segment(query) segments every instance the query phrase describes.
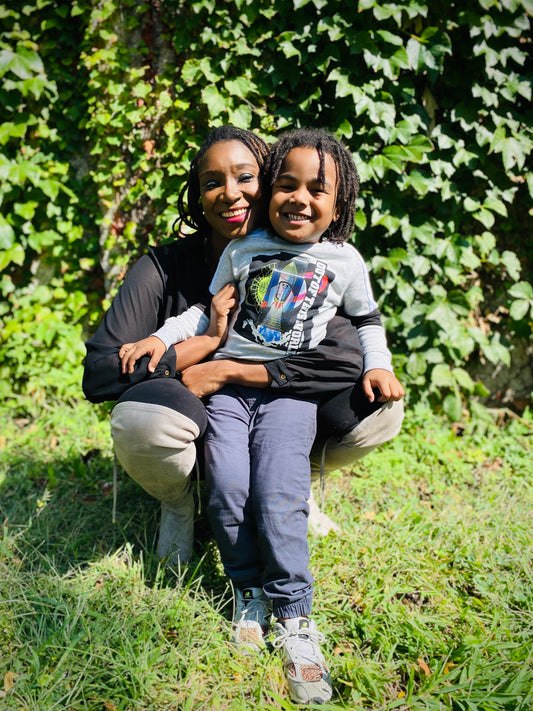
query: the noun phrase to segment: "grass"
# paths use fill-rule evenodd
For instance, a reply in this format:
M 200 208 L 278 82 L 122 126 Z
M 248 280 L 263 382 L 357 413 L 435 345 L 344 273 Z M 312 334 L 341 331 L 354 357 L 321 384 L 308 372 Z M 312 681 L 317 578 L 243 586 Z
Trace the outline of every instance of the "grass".
M 482 414 L 453 427 L 421 407 L 410 409 L 403 431 L 394 441 L 348 470 L 331 473 L 326 484 L 326 512 L 342 526 L 342 533 L 309 540 L 316 583 L 315 618 L 327 637 L 325 648 L 335 686 L 333 701 L 321 709 L 526 711 L 533 707 L 533 542 L 532 419 L 527 413 L 521 418 Z M 288 698 L 279 658 L 274 652 L 252 657 L 238 656 L 228 643 L 231 596 L 203 511 L 197 518 L 197 556 L 181 574 L 160 567 L 154 553 L 158 514 L 157 504 L 124 475 L 120 477 L 116 524 L 112 522 L 112 459 L 107 426 L 86 402 L 60 409 L 46 411 L 37 423 L 3 418 L 0 461 L 0 710 L 5 711 L 177 711 L 217 709 L 297 709 Z

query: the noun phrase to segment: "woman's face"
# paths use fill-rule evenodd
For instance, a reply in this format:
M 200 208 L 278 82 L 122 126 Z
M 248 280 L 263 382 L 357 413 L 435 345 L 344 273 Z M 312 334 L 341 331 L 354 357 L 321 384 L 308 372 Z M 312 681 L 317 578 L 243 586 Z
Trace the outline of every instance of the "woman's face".
M 247 235 L 262 222 L 264 212 L 260 197 L 259 166 L 252 152 L 239 140 L 230 140 L 215 144 L 206 152 L 199 164 L 198 172 L 202 207 L 206 218 L 213 230 L 214 245 L 222 248 L 231 240 Z

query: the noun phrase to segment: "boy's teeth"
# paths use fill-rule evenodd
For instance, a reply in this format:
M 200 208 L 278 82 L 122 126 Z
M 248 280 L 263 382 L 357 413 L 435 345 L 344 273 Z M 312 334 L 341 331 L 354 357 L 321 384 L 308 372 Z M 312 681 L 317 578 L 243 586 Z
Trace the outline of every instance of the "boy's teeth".
M 297 220 L 304 221 L 308 219 L 308 217 L 303 215 L 299 215 L 295 214 L 287 213 L 287 217 L 292 220 Z

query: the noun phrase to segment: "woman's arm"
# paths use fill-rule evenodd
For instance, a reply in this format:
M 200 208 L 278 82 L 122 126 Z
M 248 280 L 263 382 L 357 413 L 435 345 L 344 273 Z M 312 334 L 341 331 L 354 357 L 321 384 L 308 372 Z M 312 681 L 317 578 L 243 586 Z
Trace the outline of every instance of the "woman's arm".
M 265 366 L 259 363 L 226 359 L 221 359 L 200 363 L 187 368 L 181 374 L 182 381 L 197 397 L 202 397 L 217 391 L 227 384 L 237 384 L 260 388 L 266 388 L 271 384 L 272 380 Z
M 147 369 L 149 357 L 142 358 L 133 374 L 122 374 L 119 353 L 120 348 L 123 343 L 140 340 L 156 330 L 160 324 L 159 316 L 164 296 L 164 289 L 162 279 L 151 257 L 145 254 L 132 268 L 95 333 L 86 343 L 87 354 L 85 360 L 82 386 L 85 396 L 92 402 L 102 402 L 108 400 L 116 400 L 129 386 L 148 378 L 150 374 Z M 174 351 L 170 348 L 161 359 L 154 376 L 176 376 L 176 360 Z
M 263 364 L 248 361 L 228 360 L 215 360 L 193 366 L 182 372 L 182 381 L 195 394 L 201 397 L 216 391 L 226 384 L 239 384 L 262 388 L 271 387 L 292 395 L 314 397 L 344 389 L 358 380 L 362 371 L 362 356 L 357 331 L 346 318 L 336 316 L 328 325 L 327 336 L 316 349 L 301 352 L 295 355 L 270 361 Z

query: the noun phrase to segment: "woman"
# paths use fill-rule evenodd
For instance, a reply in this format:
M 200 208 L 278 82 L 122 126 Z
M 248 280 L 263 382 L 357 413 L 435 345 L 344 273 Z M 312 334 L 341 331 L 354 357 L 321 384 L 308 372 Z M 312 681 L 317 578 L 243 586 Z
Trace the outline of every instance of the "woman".
M 153 496 L 162 501 L 158 554 L 172 565 L 187 561 L 192 553 L 194 507 L 190 476 L 196 460 L 196 441 L 206 429 L 206 410 L 200 398 L 221 388 L 226 383 L 283 389 L 297 395 L 327 396 L 319 411 L 319 436 L 316 443 L 315 467 L 322 457 L 324 471 L 349 464 L 396 435 L 403 419 L 403 389 L 394 376 L 383 385 L 367 375 L 354 386 L 345 386 L 361 351 L 356 329 L 346 317 L 338 316 L 328 326 L 328 337 L 314 350 L 262 365 L 229 360 L 212 361 L 192 366 L 180 374 L 179 347 L 169 349 L 152 374 L 147 371 L 148 357 L 140 360 L 133 374 L 122 374 L 118 352 L 123 343 L 142 339 L 157 330 L 169 316 L 177 315 L 202 299 L 222 251 L 231 239 L 248 234 L 265 219 L 260 190 L 261 173 L 268 146 L 253 133 L 226 125 L 211 131 L 192 163 L 188 180 L 177 202 L 182 220 L 197 232 L 170 244 L 153 248 L 134 265 L 93 337 L 88 340 L 83 385 L 85 396 L 93 402 L 117 400 L 110 423 L 117 457 L 128 474 Z M 374 395 L 374 386 L 380 385 L 380 394 Z

